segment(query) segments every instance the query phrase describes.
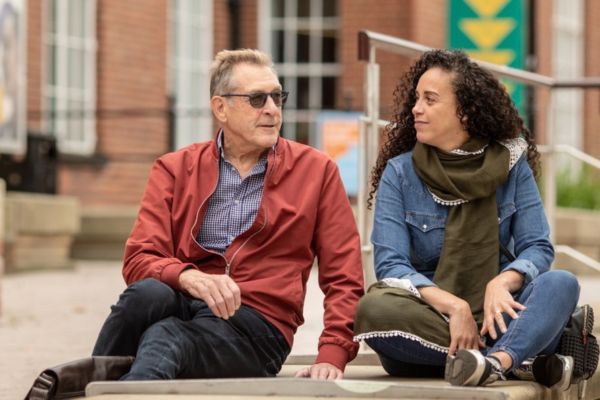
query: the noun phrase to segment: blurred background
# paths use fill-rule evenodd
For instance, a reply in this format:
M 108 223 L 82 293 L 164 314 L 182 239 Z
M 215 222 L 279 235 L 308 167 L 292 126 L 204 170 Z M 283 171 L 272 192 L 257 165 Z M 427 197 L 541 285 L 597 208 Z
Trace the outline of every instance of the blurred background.
M 123 288 L 119 273 L 124 244 L 131 228 L 152 162 L 162 154 L 215 136 L 215 125 L 209 109 L 209 66 L 214 55 L 222 49 L 257 48 L 271 54 L 283 86 L 291 94 L 284 110 L 283 136 L 322 149 L 338 162 L 347 192 L 356 208 L 363 204 L 358 198 L 359 121 L 366 108 L 366 62 L 358 60 L 358 32 L 366 29 L 437 48 L 463 48 L 474 58 L 566 80 L 600 76 L 600 0 L 71 0 L 0 0 L 0 374 L 3 378 L 0 393 L 20 394 L 42 367 L 88 354 L 109 306 Z M 551 90 L 502 79 L 538 144 L 564 144 L 589 155 L 596 164 L 600 155 L 600 90 L 597 86 Z M 555 173 L 557 211 L 554 218 L 555 242 L 569 245 L 594 260 L 600 260 L 600 175 L 598 170 L 561 155 Z M 413 59 L 388 52 L 377 52 L 379 68 L 379 117 L 390 118 L 395 84 Z M 313 349 L 319 330 L 319 296 L 310 291 L 308 339 L 302 350 Z M 588 293 L 600 293 L 600 281 L 587 281 Z M 559 258 L 557 264 L 576 267 L 577 262 Z M 20 391 L 10 392 L 12 379 L 19 380 Z M 594 268 L 582 268 L 578 273 L 593 272 Z M 48 347 L 48 337 L 59 341 Z
M 209 65 L 215 53 L 224 48 L 254 47 L 271 53 L 283 85 L 292 94 L 285 108 L 282 135 L 324 150 L 338 161 L 351 199 L 357 196 L 357 121 L 365 105 L 365 64 L 357 59 L 357 37 L 359 30 L 372 30 L 433 47 L 463 48 L 476 58 L 563 79 L 600 75 L 600 2 L 593 0 L 376 0 L 157 0 L 135 1 L 101 0 L 0 0 L 0 176 L 6 184 L 4 235 L 6 270 L 64 267 L 73 259 L 120 259 L 125 237 L 131 227 L 152 161 L 163 153 L 212 138 L 216 130 L 209 109 Z M 555 142 L 571 145 L 593 156 L 600 157 L 600 94 L 598 89 L 565 89 L 556 92 L 551 118 L 547 117 L 549 90 L 503 80 L 538 143 L 545 144 L 547 125 L 552 124 Z M 600 209 L 598 172 L 567 162 L 561 163 L 559 205 Z M 379 52 L 376 60 L 380 66 L 380 117 L 390 116 L 395 84 L 411 61 L 408 57 Z M 28 195 L 41 192 L 50 196 Z

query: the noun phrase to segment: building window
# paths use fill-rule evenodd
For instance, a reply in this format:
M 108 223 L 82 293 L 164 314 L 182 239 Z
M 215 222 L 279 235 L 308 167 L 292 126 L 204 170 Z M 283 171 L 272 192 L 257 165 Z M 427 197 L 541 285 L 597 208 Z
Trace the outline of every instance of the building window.
M 259 25 L 262 30 L 259 34 L 260 48 L 271 54 L 283 87 L 291 93 L 284 111 L 284 122 L 282 132 L 283 136 L 315 146 L 317 137 L 315 123 L 318 114 L 324 110 L 336 109 L 336 94 L 338 77 L 340 73 L 337 52 L 338 18 L 336 0 L 259 0 Z
M 88 155 L 95 151 L 96 139 L 96 51 L 97 47 L 96 34 L 96 0 L 83 1 L 49 0 L 47 4 L 47 31 L 45 37 L 47 68 L 45 78 L 44 102 L 47 113 L 45 120 L 45 129 L 56 136 L 59 150 L 64 153 Z
M 25 109 L 25 50 L 26 46 L 25 37 L 25 13 L 23 2 L 17 1 L 2 1 L 0 5 L 0 153 L 24 154 L 26 146 Z
M 210 80 L 209 71 L 212 59 L 213 41 L 213 1 L 183 0 L 176 0 L 172 3 L 171 16 L 171 30 L 170 85 L 174 103 L 176 120 L 173 141 L 175 149 L 200 141 L 210 140 L 212 136 L 212 115 L 210 109 L 210 95 L 209 90 Z

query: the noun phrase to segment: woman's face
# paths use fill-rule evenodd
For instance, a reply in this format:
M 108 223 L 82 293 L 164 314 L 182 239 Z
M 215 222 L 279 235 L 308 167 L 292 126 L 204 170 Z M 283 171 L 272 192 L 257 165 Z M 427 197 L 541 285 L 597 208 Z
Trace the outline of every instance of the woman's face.
M 419 142 L 433 146 L 445 151 L 449 151 L 459 148 L 467 141 L 469 137 L 457 115 L 457 100 L 452 85 L 453 74 L 435 66 L 425 72 L 420 78 L 416 90 L 416 102 L 412 110 L 417 138 Z

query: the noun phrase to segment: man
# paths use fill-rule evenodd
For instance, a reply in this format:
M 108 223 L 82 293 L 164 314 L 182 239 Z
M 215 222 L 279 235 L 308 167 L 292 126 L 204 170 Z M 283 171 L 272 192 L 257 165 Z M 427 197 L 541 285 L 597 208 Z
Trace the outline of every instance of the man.
M 315 255 L 319 265 L 319 283 L 325 295 L 324 329 L 320 338 L 318 355 L 314 365 L 298 372 L 296 376 L 324 379 L 341 379 L 346 363 L 356 356 L 357 346 L 352 340 L 353 319 L 357 302 L 364 292 L 359 241 L 351 209 L 334 162 L 314 149 L 279 137 L 282 120 L 282 107 L 287 98 L 267 56 L 256 50 L 219 51 L 211 69 L 211 109 L 220 127 L 216 140 L 192 145 L 158 159 L 152 169 L 136 223 L 126 245 L 123 274 L 128 285 L 103 326 L 94 349 L 93 355 L 134 355 L 136 359 L 125 380 L 262 376 L 276 376 L 289 353 L 295 331 L 303 322 L 302 313 L 307 281 Z

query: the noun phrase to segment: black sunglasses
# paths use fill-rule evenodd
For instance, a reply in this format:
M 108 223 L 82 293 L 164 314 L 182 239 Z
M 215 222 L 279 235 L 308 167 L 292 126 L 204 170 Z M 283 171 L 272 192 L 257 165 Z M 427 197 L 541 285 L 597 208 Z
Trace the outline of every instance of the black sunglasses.
M 253 108 L 259 109 L 263 107 L 266 103 L 268 96 L 271 96 L 276 106 L 281 107 L 284 103 L 285 105 L 289 92 L 283 91 L 276 91 L 269 93 L 259 92 L 247 94 L 224 94 L 220 97 L 246 97 Z

